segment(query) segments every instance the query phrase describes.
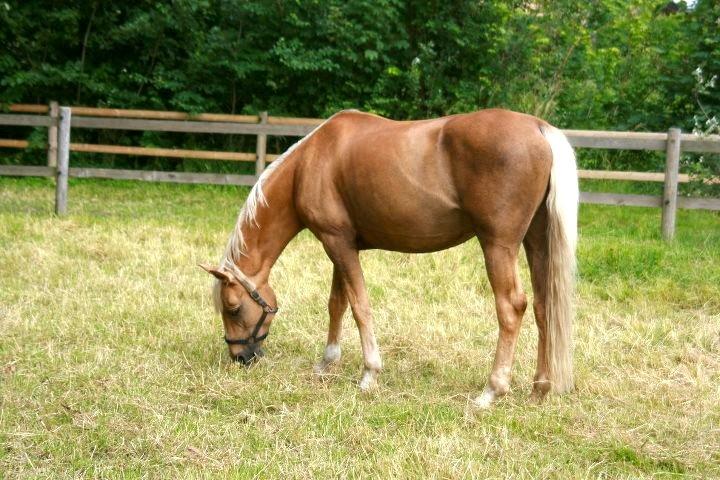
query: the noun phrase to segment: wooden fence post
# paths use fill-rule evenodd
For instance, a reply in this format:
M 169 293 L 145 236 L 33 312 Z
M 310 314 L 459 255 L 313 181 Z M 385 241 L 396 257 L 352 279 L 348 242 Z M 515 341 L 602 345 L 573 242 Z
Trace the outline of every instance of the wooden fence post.
M 58 215 L 65 215 L 67 211 L 68 181 L 70 142 L 71 114 L 71 107 L 60 107 L 60 119 L 58 137 L 58 153 L 56 175 L 57 175 L 55 213 Z
M 57 151 L 58 129 L 59 107 L 58 102 L 52 100 L 49 105 L 49 109 L 48 113 L 51 120 L 51 124 L 48 128 L 48 139 L 47 162 L 48 167 L 57 167 L 57 157 L 58 153 Z
M 258 133 L 257 137 L 256 152 L 256 182 L 264 170 L 266 165 L 267 135 L 266 133 Z M 266 125 L 268 122 L 268 115 L 267 111 L 264 111 L 259 114 L 261 125 Z
M 681 143 L 681 130 L 678 128 L 670 128 L 668 132 L 666 152 L 666 161 L 665 178 L 662 205 L 662 235 L 665 240 L 669 241 L 673 239 L 675 231 L 678 192 L 679 164 Z

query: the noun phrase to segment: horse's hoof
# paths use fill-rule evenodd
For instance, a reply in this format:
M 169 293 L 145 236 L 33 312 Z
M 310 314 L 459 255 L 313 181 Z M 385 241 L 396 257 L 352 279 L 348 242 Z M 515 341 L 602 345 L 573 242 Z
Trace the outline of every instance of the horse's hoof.
M 368 392 L 372 390 L 377 387 L 377 380 L 378 372 L 372 370 L 366 369 L 363 374 L 359 383 L 359 387 L 362 392 Z
M 330 362 L 323 360 L 313 366 L 313 373 L 317 376 L 322 378 L 328 375 L 331 371 L 334 366 L 337 365 L 337 362 Z
M 529 398 L 532 403 L 539 404 L 543 403 L 547 396 L 547 392 L 537 389 L 533 389 L 533 390 L 530 395 Z
M 490 408 L 496 399 L 496 396 L 493 390 L 486 388 L 481 395 L 475 398 L 472 402 L 472 404 L 475 408 L 483 410 Z

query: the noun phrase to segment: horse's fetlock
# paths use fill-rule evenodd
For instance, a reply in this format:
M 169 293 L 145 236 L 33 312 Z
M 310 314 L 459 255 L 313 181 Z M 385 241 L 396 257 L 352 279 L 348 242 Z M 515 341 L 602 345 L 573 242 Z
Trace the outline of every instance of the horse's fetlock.
M 489 380 L 488 385 L 492 390 L 497 397 L 502 396 L 508 393 L 510 389 L 510 372 L 509 368 L 505 367 L 500 370 L 499 372 L 491 374 Z
M 324 362 L 331 363 L 337 362 L 341 357 L 341 347 L 337 344 L 328 344 L 325 349 L 323 360 Z
M 380 372 L 382 369 L 382 363 L 381 359 L 378 354 L 378 356 L 373 356 L 369 358 L 365 361 L 365 368 L 376 372 Z
M 379 370 L 374 370 L 365 368 L 361 377 L 359 384 L 360 389 L 363 391 L 368 391 L 372 389 L 377 386 L 377 381 Z
M 537 392 L 543 394 L 543 395 L 547 393 L 551 390 L 551 383 L 545 374 L 536 374 L 536 375 L 533 381 L 533 392 Z
M 491 382 L 493 391 L 497 397 L 504 396 L 509 392 L 510 388 L 510 384 L 508 380 L 504 379 L 500 379 L 493 382 Z

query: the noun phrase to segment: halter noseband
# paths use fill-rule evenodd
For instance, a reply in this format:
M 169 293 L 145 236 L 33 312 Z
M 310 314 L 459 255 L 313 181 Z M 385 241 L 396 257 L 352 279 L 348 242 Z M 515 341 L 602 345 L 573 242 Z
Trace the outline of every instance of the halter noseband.
M 228 339 L 226 335 L 224 338 L 225 342 L 230 345 L 245 345 L 258 343 L 266 338 L 269 334 L 269 330 L 263 335 L 257 336 L 268 315 L 277 313 L 278 309 L 277 307 L 273 307 L 268 304 L 256 290 L 248 291 L 249 295 L 256 303 L 262 307 L 263 311 L 260 318 L 250 336 L 245 339 Z

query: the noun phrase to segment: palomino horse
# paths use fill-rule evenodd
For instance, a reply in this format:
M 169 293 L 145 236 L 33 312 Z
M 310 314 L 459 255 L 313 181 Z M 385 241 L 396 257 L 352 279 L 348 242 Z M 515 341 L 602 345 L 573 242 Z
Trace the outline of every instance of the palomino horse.
M 291 239 L 306 227 L 320 240 L 334 267 L 329 303 L 329 330 L 324 355 L 315 372 L 322 373 L 340 359 L 341 320 L 349 303 L 359 331 L 364 362 L 360 386 L 363 391 L 374 386 L 382 365 L 358 251 L 378 249 L 417 253 L 444 250 L 477 236 L 483 251 L 485 264 L 494 295 L 500 335 L 487 387 L 474 402 L 484 408 L 509 390 L 510 373 L 518 332 L 527 303 L 518 273 L 517 260 L 521 242 L 525 247 L 531 273 L 535 319 L 539 331 L 537 365 L 532 394 L 540 399 L 549 391 L 564 392 L 572 388 L 572 340 L 573 294 L 577 230 L 578 184 L 574 153 L 562 132 L 536 117 L 495 109 L 420 121 L 395 121 L 356 111 L 345 111 L 334 115 L 272 163 L 252 189 L 239 217 L 219 267 L 202 266 L 218 280 L 214 289 L 216 308 L 221 312 L 231 357 L 244 363 L 258 355 L 277 309 L 275 295 L 267 280 L 272 266 Z

